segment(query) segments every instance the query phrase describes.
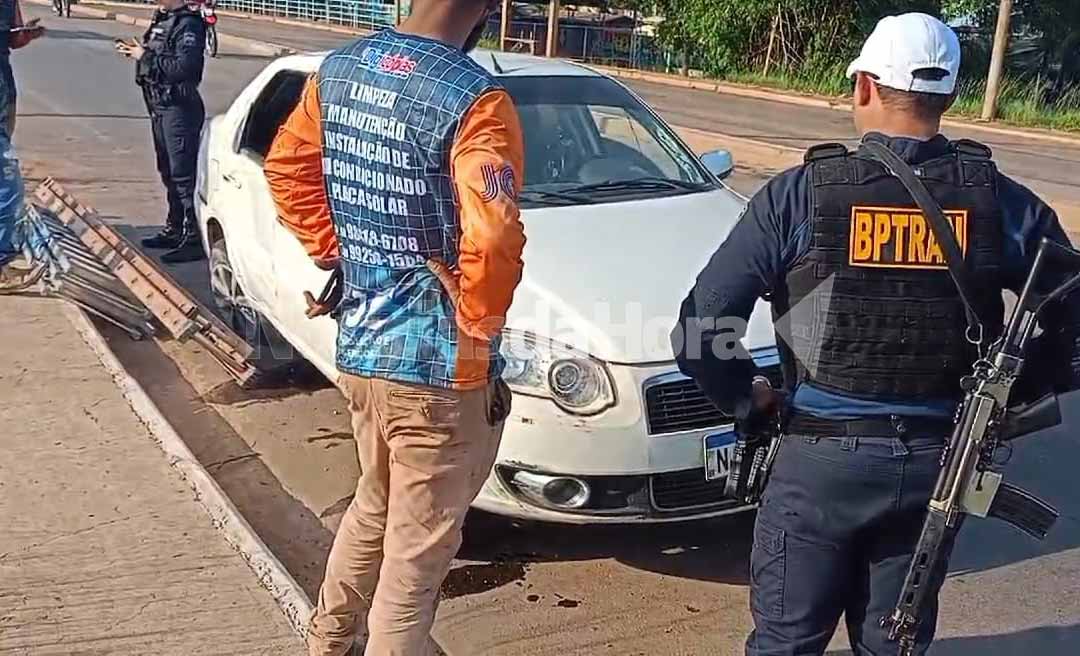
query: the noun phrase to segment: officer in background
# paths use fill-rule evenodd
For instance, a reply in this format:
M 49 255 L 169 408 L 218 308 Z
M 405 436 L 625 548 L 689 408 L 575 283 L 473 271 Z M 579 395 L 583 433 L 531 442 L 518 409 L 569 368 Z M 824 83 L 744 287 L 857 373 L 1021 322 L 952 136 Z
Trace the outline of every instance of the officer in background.
M 202 79 L 204 63 L 205 26 L 198 8 L 186 5 L 184 0 L 159 0 L 159 7 L 141 43 L 116 42 L 117 51 L 136 61 L 136 82 L 141 88 L 151 120 L 158 169 L 167 192 L 168 210 L 165 228 L 158 235 L 141 241 L 146 248 L 169 250 L 160 258 L 167 263 L 178 263 L 198 260 L 204 258 L 194 207 L 195 184 L 200 133 L 205 117 L 205 109 L 198 87 Z
M 721 409 L 750 421 L 777 410 L 784 399 L 785 433 L 756 520 L 751 565 L 751 608 L 756 628 L 745 644 L 749 656 L 823 653 L 844 613 L 853 650 L 858 656 L 897 654 L 878 622 L 894 608 L 908 569 L 961 394 L 960 378 L 970 372 L 977 353 L 965 337 L 965 309 L 926 221 L 902 183 L 863 151 L 830 144 L 811 148 L 803 165 L 777 176 L 755 195 L 743 216 L 700 275 L 682 308 L 674 342 L 680 366 Z M 1028 274 L 1040 238 L 1069 243 L 1054 212 L 1031 192 L 997 171 L 988 148 L 969 141 L 951 142 L 939 133 L 940 119 L 952 103 L 960 61 L 959 39 L 945 24 L 925 14 L 908 14 L 882 19 L 847 72 L 854 80 L 854 119 L 863 141 L 881 142 L 913 166 L 954 224 L 980 295 L 978 311 L 990 327 L 1003 323 L 1002 289 L 1018 291 Z M 724 359 L 712 349 L 715 338 L 728 345 L 746 332 L 710 329 L 718 318 L 749 317 L 758 298 L 771 300 L 775 317 L 789 316 L 791 333 L 779 337 L 787 394 L 772 391 L 749 358 Z M 1050 358 L 1026 366 L 1062 392 L 1075 384 L 1076 303 L 1042 320 Z M 920 654 L 931 644 L 936 625 L 936 597 L 943 580 L 929 581 L 935 602 L 918 640 Z

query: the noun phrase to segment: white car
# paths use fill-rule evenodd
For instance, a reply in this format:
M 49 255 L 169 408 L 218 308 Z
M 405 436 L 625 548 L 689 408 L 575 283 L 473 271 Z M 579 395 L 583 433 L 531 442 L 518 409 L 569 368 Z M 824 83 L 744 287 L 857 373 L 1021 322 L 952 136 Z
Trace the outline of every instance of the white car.
M 506 377 L 515 397 L 494 471 L 473 506 L 496 513 L 525 519 L 574 523 L 673 521 L 709 517 L 746 509 L 723 493 L 733 436 L 730 418 L 721 414 L 675 366 L 669 336 L 681 302 L 698 273 L 744 209 L 744 200 L 720 182 L 733 166 L 725 150 L 698 158 L 652 110 L 620 83 L 584 67 L 541 58 L 479 51 L 473 57 L 500 79 L 518 105 L 526 139 L 526 173 L 521 201 L 527 238 L 524 276 L 509 314 L 503 350 L 507 357 Z M 238 97 L 227 112 L 208 121 L 200 151 L 197 203 L 216 301 L 249 340 L 275 343 L 275 333 L 329 378 L 336 381 L 334 320 L 305 318 L 304 290 L 318 294 L 329 276 L 313 265 L 297 240 L 279 224 L 261 165 L 277 129 L 297 102 L 307 75 L 318 68 L 324 54 L 290 56 L 271 63 Z M 778 376 L 778 359 L 768 307 L 756 308 L 746 341 L 758 364 Z M 290 355 L 274 347 L 275 358 Z

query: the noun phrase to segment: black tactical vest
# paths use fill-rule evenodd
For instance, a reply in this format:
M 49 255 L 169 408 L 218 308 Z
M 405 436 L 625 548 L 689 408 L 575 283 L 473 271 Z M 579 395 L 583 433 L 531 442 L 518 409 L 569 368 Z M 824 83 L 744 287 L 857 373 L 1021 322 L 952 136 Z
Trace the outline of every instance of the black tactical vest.
M 158 9 L 142 39 L 143 46 L 148 52 L 174 54 L 179 50 L 177 40 L 183 32 L 179 29 L 184 22 L 197 23 L 200 47 L 205 39 L 202 16 L 199 10 L 185 6 L 173 11 L 165 11 Z M 201 101 L 198 90 L 202 73 L 201 68 L 195 79 L 182 81 L 172 81 L 155 74 L 147 64 L 148 59 L 144 58 L 136 64 L 136 83 L 143 88 L 144 96 L 149 106 L 163 107 Z
M 776 311 L 783 314 L 791 307 L 789 348 L 782 349 L 786 371 L 823 389 L 861 398 L 917 400 L 960 398 L 960 378 L 968 373 L 978 353 L 965 336 L 967 326 L 965 310 L 931 230 L 907 189 L 878 162 L 835 143 L 811 148 L 806 157 L 813 193 L 813 213 L 808 254 L 786 275 L 786 297 Z M 972 141 L 952 142 L 949 154 L 912 166 L 954 225 L 974 282 L 979 314 L 986 323 L 988 341 L 999 331 L 1003 313 L 1000 272 L 1003 221 L 995 190 L 996 172 L 989 149 Z

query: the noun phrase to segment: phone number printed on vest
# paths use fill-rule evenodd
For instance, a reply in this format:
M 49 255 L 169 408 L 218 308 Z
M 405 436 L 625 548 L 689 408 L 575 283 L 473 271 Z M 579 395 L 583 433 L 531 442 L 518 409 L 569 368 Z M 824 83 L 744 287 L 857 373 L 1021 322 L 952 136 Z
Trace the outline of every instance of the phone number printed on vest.
M 849 266 L 864 267 L 944 270 L 948 268 L 943 252 L 928 221 L 918 209 L 889 207 L 854 206 L 851 213 L 848 259 Z M 968 210 L 945 210 L 944 214 L 952 228 L 962 253 L 966 256 L 968 248 Z

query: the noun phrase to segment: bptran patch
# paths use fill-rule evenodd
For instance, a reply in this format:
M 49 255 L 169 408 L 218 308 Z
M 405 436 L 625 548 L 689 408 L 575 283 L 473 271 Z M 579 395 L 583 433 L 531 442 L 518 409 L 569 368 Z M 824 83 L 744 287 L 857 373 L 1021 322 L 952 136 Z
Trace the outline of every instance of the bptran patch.
M 361 55 L 361 65 L 368 70 L 379 73 L 401 78 L 407 78 L 413 73 L 417 66 L 417 62 L 406 55 L 400 54 L 391 54 L 375 47 L 369 47 L 364 49 Z
M 849 244 L 849 265 L 864 267 L 927 269 L 947 269 L 947 265 L 941 248 L 928 221 L 918 209 L 886 207 L 857 206 L 852 208 Z M 944 214 L 952 227 L 962 252 L 966 257 L 968 248 L 968 210 L 945 210 Z

